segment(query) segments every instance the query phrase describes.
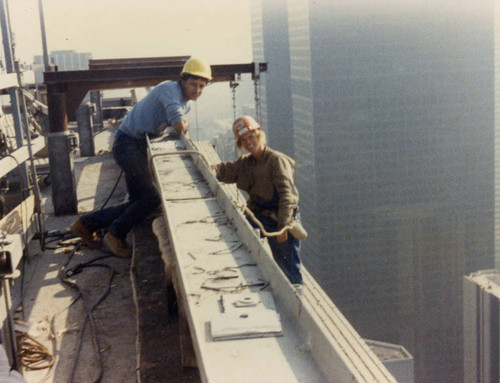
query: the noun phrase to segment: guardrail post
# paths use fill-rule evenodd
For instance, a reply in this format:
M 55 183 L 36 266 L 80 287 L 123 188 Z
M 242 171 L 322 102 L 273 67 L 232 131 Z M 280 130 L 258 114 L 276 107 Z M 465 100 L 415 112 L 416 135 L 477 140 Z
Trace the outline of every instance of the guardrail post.
M 85 103 L 79 106 L 76 112 L 76 118 L 78 127 L 78 131 L 80 143 L 80 152 L 81 156 L 95 156 L 95 147 L 93 137 L 92 110 L 91 104 Z

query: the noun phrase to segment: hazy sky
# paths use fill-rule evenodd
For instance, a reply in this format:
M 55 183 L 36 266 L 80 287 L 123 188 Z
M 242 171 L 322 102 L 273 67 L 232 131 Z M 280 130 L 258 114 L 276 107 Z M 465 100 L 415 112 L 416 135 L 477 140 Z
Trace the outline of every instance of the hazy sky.
M 169 56 L 185 55 L 199 57 L 213 64 L 248 63 L 252 61 L 249 10 L 247 0 L 43 0 L 43 7 L 48 51 L 61 50 L 74 50 L 78 52 L 91 52 L 94 59 Z M 42 46 L 38 0 L 8 0 L 12 30 L 15 36 L 15 55 L 19 61 L 31 64 L 34 56 L 42 54 Z M 223 119 L 230 130 L 233 115 L 231 93 L 227 83 L 217 83 L 209 86 L 197 103 L 195 111 L 187 116 L 201 126 L 212 125 L 213 121 Z M 253 102 L 251 81 L 247 75 L 237 91 L 238 108 Z M 104 96 L 110 95 L 109 90 Z
M 248 5 L 246 0 L 43 0 L 43 4 L 48 51 L 71 49 L 81 52 L 91 52 L 94 59 L 109 58 L 191 55 L 203 58 L 213 64 L 251 62 L 251 43 Z M 38 0 L 8 0 L 12 29 L 15 35 L 16 49 L 16 58 L 31 63 L 33 55 L 42 53 L 40 31 Z

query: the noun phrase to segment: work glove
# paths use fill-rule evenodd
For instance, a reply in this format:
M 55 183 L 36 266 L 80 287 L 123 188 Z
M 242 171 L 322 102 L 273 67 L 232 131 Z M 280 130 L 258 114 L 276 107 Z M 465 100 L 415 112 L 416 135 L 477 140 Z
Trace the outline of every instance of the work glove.
M 282 243 L 286 241 L 288 238 L 288 230 L 285 231 L 281 234 L 276 237 L 278 243 Z

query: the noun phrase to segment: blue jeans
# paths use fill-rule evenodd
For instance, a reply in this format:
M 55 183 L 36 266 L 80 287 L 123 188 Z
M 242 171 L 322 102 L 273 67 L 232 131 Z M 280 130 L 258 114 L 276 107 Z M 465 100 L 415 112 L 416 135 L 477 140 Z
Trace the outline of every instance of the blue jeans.
M 161 203 L 161 197 L 153 182 L 153 178 L 148 165 L 147 152 L 147 144 L 146 139 L 136 139 L 118 131 L 115 138 L 112 151 L 115 161 L 124 173 L 129 199 L 126 203 L 106 208 L 89 213 L 82 216 L 81 220 L 83 224 L 91 233 L 101 229 L 107 229 L 110 233 L 119 238 L 125 239 L 128 233 L 133 227 L 156 209 Z
M 292 284 L 303 284 L 302 276 L 300 271 L 301 267 L 300 251 L 301 245 L 300 241 L 296 239 L 289 233 L 286 241 L 282 243 L 278 243 L 276 237 L 268 237 L 268 242 L 272 251 L 273 257 L 288 278 Z M 277 221 L 270 217 L 266 216 L 254 211 L 254 215 L 262 224 L 267 232 L 273 232 L 278 231 L 278 225 Z M 253 227 L 257 227 L 257 225 L 250 219 L 248 219 Z M 297 213 L 297 218 L 300 222 L 300 213 Z

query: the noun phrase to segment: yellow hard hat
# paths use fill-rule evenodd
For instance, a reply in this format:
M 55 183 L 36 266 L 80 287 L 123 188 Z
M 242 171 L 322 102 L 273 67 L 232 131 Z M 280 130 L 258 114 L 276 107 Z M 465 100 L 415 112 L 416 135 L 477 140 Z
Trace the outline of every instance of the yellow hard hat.
M 210 65 L 207 64 L 201 60 L 196 58 L 190 58 L 185 64 L 181 73 L 181 77 L 187 74 L 207 79 L 208 81 L 212 80 L 212 74 Z

